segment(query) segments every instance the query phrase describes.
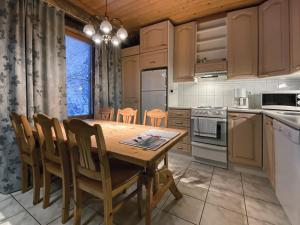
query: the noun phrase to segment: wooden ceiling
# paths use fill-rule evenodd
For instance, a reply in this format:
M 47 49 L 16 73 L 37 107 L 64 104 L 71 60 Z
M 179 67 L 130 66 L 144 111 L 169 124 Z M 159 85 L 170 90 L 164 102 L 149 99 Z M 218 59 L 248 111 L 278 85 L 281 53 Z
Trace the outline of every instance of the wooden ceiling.
M 265 0 L 108 0 L 108 14 L 110 18 L 115 17 L 121 19 L 125 27 L 130 31 L 136 31 L 141 27 L 167 19 L 169 19 L 176 25 L 202 17 L 222 12 L 254 5 L 259 4 Z M 105 0 L 66 0 L 92 15 L 103 15 L 105 11 Z

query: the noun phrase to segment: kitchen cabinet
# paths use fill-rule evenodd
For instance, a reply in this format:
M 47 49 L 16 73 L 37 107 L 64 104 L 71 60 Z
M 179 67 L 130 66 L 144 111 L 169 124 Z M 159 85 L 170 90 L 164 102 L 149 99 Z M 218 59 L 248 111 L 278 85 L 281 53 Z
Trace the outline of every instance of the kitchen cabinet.
M 141 69 L 141 70 L 146 69 L 151 69 L 156 68 L 167 67 L 168 65 L 168 53 L 167 49 L 163 49 L 165 50 L 159 50 L 157 51 L 144 53 L 140 55 Z
M 291 43 L 291 72 L 300 71 L 300 1 L 298 0 L 290 0 L 290 25 L 291 35 L 290 39 Z
M 259 76 L 269 76 L 289 74 L 290 70 L 290 60 L 289 27 L 289 0 L 269 0 L 259 6 Z
M 194 77 L 195 69 L 195 54 L 196 32 L 196 22 L 191 22 L 186 24 L 180 25 L 175 27 L 174 36 L 174 73 L 173 78 L 175 82 L 189 81 L 193 81 Z
M 228 39 L 228 50 L 227 54 L 228 66 L 228 79 L 242 78 L 246 78 L 257 77 L 258 73 L 258 7 L 252 7 L 228 13 L 227 18 L 227 27 L 228 31 L 227 35 Z
M 205 74 L 213 72 L 218 72 L 223 73 L 227 71 L 227 19 L 226 14 L 221 14 L 200 19 L 197 25 L 196 46 L 196 63 L 195 72 L 199 74 Z
M 130 107 L 135 109 L 139 109 L 140 103 L 140 59 L 139 55 L 132 55 L 130 56 L 122 57 L 121 62 L 122 60 L 122 70 L 123 92 L 123 107 Z M 126 51 L 129 51 L 127 50 L 126 49 L 125 54 L 126 56 Z M 129 52 L 133 52 L 130 49 Z
M 140 52 L 142 53 L 159 50 L 168 48 L 169 28 L 170 23 L 169 21 L 166 21 L 145 27 L 140 30 Z
M 275 189 L 275 161 L 274 142 L 274 136 L 273 123 L 273 119 L 267 116 L 264 116 L 263 119 L 263 158 L 264 170 L 266 173 L 273 188 Z
M 169 108 L 168 113 L 168 127 L 173 128 L 184 129 L 188 131 L 188 135 L 184 138 L 177 144 L 173 147 L 172 146 L 172 150 L 178 153 L 181 153 L 190 155 L 191 153 L 191 141 L 190 128 L 190 124 L 191 110 L 189 109 L 173 108 Z
M 262 167 L 262 114 L 242 113 L 229 113 L 229 126 L 228 143 L 229 161 L 233 163 L 237 163 L 246 166 Z

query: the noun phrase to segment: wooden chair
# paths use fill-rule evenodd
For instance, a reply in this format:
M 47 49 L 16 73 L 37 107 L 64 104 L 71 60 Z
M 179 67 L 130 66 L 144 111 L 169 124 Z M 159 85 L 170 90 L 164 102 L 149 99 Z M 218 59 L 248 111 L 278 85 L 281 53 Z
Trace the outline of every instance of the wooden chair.
M 21 183 L 22 193 L 28 191 L 28 183 L 29 177 L 28 170 L 28 166 L 32 167 L 33 185 L 33 205 L 37 204 L 40 200 L 41 176 L 41 166 L 40 153 L 33 134 L 32 129 L 28 121 L 26 116 L 17 114 L 12 112 L 10 115 L 11 122 L 15 133 L 18 146 L 19 146 L 21 163 L 22 167 Z
M 73 119 L 69 121 L 64 121 L 64 124 L 67 135 L 69 150 L 71 155 L 72 171 L 73 176 L 75 205 L 74 216 L 74 225 L 79 225 L 81 221 L 82 203 L 82 191 L 87 192 L 103 200 L 104 202 L 104 217 L 105 225 L 112 225 L 113 215 L 122 205 L 127 200 L 138 194 L 138 211 L 140 216 L 141 214 L 142 186 L 141 175 L 143 168 L 115 159 L 109 159 L 107 152 L 102 130 L 101 126 L 97 124 L 92 126 L 78 119 Z M 117 202 L 113 207 L 112 199 L 123 192 L 137 182 L 137 189 L 131 193 L 124 200 Z M 96 158 L 92 153 L 93 149 L 95 152 Z M 91 147 L 94 142 L 94 148 Z
M 150 111 L 145 110 L 144 115 L 143 125 L 147 125 L 147 119 L 148 117 L 150 121 L 150 125 L 156 127 L 160 127 L 162 123 L 163 120 L 164 122 L 164 127 L 167 127 L 168 125 L 168 112 L 163 111 L 159 109 L 154 109 Z
M 63 134 L 60 123 L 57 118 L 49 118 L 47 115 L 39 114 L 34 117 L 35 125 L 37 131 L 42 154 L 42 158 L 44 174 L 44 191 L 43 208 L 47 208 L 49 205 L 51 182 L 51 175 L 54 175 L 62 179 L 63 198 L 62 213 L 62 224 L 66 223 L 69 218 L 70 202 L 70 196 L 71 174 L 71 169 L 69 161 L 69 156 L 67 146 Z
M 139 111 L 131 108 L 125 108 L 123 109 L 118 109 L 117 117 L 116 121 L 119 122 L 123 121 L 121 122 L 125 123 L 130 124 L 132 123 L 135 124 L 137 123 L 137 112 Z
M 114 115 L 114 108 L 101 108 L 98 113 L 95 114 L 95 119 L 100 120 L 102 120 L 113 121 Z
M 147 125 L 147 121 L 149 121 L 151 126 L 156 127 L 161 127 L 163 121 L 163 127 L 167 127 L 168 125 L 168 112 L 163 111 L 159 109 L 154 109 L 150 111 L 145 110 L 144 115 L 143 125 Z M 163 168 L 166 167 L 167 169 L 168 165 L 168 155 L 166 154 L 161 157 L 161 158 L 157 160 L 156 168 L 158 168 L 159 165 L 162 160 L 164 161 L 164 165 Z M 155 179 L 155 185 L 158 186 L 159 182 L 159 177 L 157 172 L 157 175 Z M 160 170 L 158 169 L 157 169 L 158 171 Z

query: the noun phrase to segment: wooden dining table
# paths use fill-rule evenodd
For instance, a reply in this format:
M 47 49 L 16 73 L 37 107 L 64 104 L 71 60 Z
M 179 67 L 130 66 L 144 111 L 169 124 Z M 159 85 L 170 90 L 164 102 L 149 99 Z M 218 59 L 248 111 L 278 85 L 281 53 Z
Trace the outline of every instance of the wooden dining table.
M 165 166 L 160 169 L 157 168 L 158 163 L 165 154 L 184 137 L 187 135 L 187 131 L 178 129 L 166 128 L 160 128 L 142 125 L 132 124 L 127 124 L 109 121 L 91 120 L 86 120 L 86 122 L 92 125 L 95 124 L 100 124 L 102 128 L 107 150 L 111 157 L 126 161 L 143 167 L 145 168 L 144 181 L 146 188 L 146 202 L 145 221 L 146 225 L 151 225 L 152 210 L 159 202 L 168 190 L 174 195 L 175 199 L 180 199 L 182 195 L 177 188 L 173 178 L 172 172 Z M 148 150 L 120 143 L 127 139 L 133 138 L 140 135 L 144 132 L 155 129 L 166 131 L 171 131 L 176 132 L 179 134 L 156 150 Z M 158 184 L 154 182 L 158 180 Z
M 84 121 L 91 125 L 97 124 L 101 125 L 107 150 L 109 157 L 116 158 L 145 168 L 144 178 L 144 182 L 146 189 L 146 200 L 145 223 L 147 225 L 151 225 L 152 210 L 159 202 L 168 190 L 174 195 L 175 199 L 180 199 L 182 195 L 177 188 L 173 178 L 172 172 L 171 172 L 166 165 L 159 169 L 157 167 L 163 156 L 165 156 L 169 150 L 187 135 L 187 131 L 178 129 L 166 128 L 161 128 L 135 124 L 127 124 L 109 121 L 95 120 L 86 120 Z M 120 143 L 123 141 L 140 135 L 145 132 L 153 129 L 158 130 L 175 132 L 179 134 L 173 138 L 156 150 L 149 150 Z M 92 147 L 96 147 L 96 143 L 92 140 Z

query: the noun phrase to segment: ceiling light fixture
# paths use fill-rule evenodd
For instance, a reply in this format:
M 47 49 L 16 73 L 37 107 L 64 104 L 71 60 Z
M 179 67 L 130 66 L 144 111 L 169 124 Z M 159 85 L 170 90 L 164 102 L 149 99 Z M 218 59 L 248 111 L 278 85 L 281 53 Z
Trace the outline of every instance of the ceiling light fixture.
M 114 18 L 110 20 L 108 16 L 107 15 L 107 0 L 106 1 L 105 17 L 102 17 L 102 22 L 101 19 L 101 18 L 97 16 L 94 23 L 90 22 L 89 24 L 85 25 L 83 31 L 87 36 L 91 37 L 95 44 L 99 45 L 104 41 L 105 45 L 106 44 L 110 41 L 115 46 L 117 46 L 128 37 L 128 34 L 126 30 L 123 26 L 121 21 L 119 19 L 115 18 Z M 101 21 L 101 22 L 100 24 L 99 21 Z

